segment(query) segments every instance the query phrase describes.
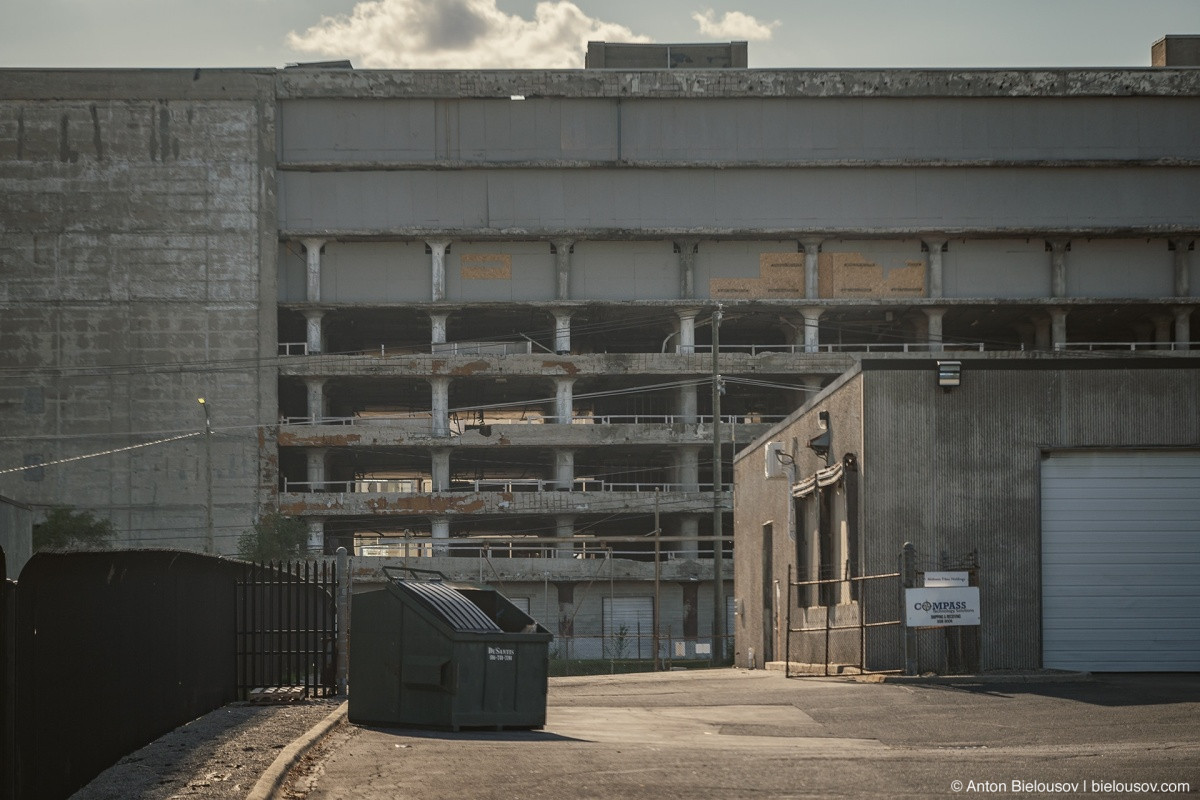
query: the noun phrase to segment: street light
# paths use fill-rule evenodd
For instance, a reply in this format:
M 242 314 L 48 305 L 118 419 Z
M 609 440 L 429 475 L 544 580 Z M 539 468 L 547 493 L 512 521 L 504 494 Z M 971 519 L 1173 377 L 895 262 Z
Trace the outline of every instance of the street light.
M 213 525 L 213 498 L 212 475 L 212 453 L 211 449 L 212 427 L 209 406 L 204 397 L 199 397 L 197 401 L 203 409 L 205 417 L 205 445 L 206 467 L 206 529 L 205 552 L 211 554 L 215 552 Z

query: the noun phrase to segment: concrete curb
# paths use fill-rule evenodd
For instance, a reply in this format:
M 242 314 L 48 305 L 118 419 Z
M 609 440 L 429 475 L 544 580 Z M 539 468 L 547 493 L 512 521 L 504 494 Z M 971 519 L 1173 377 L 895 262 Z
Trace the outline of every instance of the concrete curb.
M 289 772 L 313 746 L 347 716 L 348 702 L 344 702 L 323 720 L 298 737 L 282 750 L 278 756 L 261 776 L 246 796 L 246 800 L 271 800 L 282 786 Z
M 849 676 L 854 680 L 861 682 L 895 683 L 937 685 L 993 684 L 1047 684 L 1089 682 L 1094 679 L 1090 672 L 1058 672 L 1053 673 L 984 674 L 956 675 L 907 676 L 890 674 L 880 675 L 863 675 Z

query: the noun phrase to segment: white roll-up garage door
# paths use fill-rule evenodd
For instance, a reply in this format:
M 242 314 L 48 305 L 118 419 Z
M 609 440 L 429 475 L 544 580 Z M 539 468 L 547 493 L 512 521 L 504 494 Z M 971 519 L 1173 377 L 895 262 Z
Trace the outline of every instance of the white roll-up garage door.
M 1043 461 L 1041 479 L 1043 643 L 1044 667 L 1096 671 L 1200 671 L 1200 453 L 1168 451 L 1072 451 L 1052 454 Z

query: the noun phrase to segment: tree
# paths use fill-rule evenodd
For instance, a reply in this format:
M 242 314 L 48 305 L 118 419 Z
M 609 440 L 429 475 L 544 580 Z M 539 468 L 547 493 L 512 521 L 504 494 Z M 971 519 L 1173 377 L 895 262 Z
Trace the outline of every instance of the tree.
M 90 512 L 77 512 L 65 507 L 55 507 L 50 510 L 42 522 L 33 526 L 32 533 L 32 542 L 34 551 L 73 549 L 82 550 L 96 550 L 109 548 L 115 535 L 115 530 L 111 521 L 98 519 Z
M 248 561 L 268 561 L 289 559 L 303 554 L 306 546 L 308 529 L 302 520 L 284 516 L 277 512 L 270 512 L 259 519 L 251 530 L 239 537 L 238 544 L 238 554 L 241 559 Z

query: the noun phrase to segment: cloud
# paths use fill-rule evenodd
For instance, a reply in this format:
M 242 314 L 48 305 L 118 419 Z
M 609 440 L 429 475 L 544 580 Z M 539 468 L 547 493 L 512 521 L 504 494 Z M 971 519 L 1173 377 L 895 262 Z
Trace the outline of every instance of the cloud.
M 582 68 L 588 40 L 647 42 L 647 37 L 634 34 L 629 28 L 587 16 L 577 5 L 566 0 L 546 0 L 537 4 L 532 21 L 497 9 L 496 0 L 365 0 L 356 4 L 351 14 L 325 17 L 302 33 L 291 31 L 286 38 L 288 46 L 298 51 L 333 58 L 351 59 L 356 67 L 418 69 L 525 68 Z
M 782 23 L 778 20 L 767 23 L 760 22 L 754 17 L 739 11 L 726 12 L 718 22 L 712 8 L 705 11 L 693 13 L 692 17 L 698 24 L 702 35 L 731 40 L 770 40 L 774 29 Z

